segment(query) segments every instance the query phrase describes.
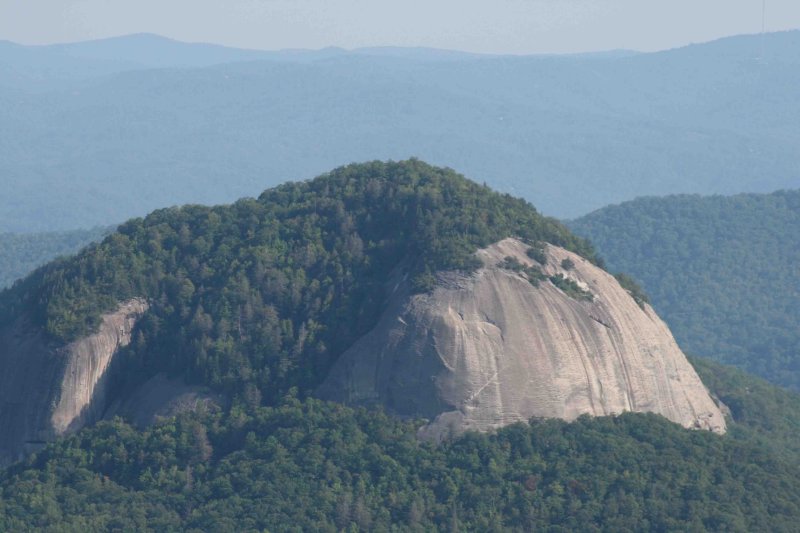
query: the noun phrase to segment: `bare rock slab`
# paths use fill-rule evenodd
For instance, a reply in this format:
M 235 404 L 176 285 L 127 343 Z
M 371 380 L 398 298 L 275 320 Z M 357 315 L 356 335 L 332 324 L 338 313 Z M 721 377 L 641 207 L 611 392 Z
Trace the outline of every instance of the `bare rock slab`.
M 145 300 L 137 298 L 120 303 L 117 309 L 104 315 L 96 332 L 64 346 L 52 346 L 45 338 L 42 332 L 23 316 L 0 331 L 0 465 L 5 465 L 22 458 L 28 452 L 60 436 L 71 433 L 100 419 L 105 408 L 109 367 L 115 354 L 131 341 L 131 334 L 135 324 L 149 307 Z
M 538 416 L 572 420 L 583 414 L 600 416 L 632 411 L 657 413 L 686 427 L 724 433 L 726 426 L 724 417 L 665 325 L 648 304 L 640 307 L 614 277 L 574 253 L 546 244 L 544 265 L 527 256 L 529 246 L 517 239 L 506 239 L 477 252 L 484 266 L 472 274 L 442 273 L 432 293 L 411 295 L 405 282 L 397 283 L 379 324 L 342 355 L 318 391 L 321 397 L 354 405 L 380 405 L 396 415 L 428 418 L 431 422 L 421 430 L 422 436 L 437 440 L 468 430 L 485 431 Z M 508 256 L 526 268 L 538 268 L 546 276 L 562 275 L 580 289 L 586 297 L 576 298 L 546 279 L 534 286 L 526 272 L 506 267 Z

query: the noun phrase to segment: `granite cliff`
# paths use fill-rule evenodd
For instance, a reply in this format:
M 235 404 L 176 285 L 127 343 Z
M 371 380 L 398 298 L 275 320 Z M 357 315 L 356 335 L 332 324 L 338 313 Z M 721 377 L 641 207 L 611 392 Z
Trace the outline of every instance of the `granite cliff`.
M 114 355 L 131 340 L 131 332 L 136 322 L 149 307 L 143 299 L 131 299 L 120 304 L 117 309 L 102 316 L 101 323 L 95 332 L 63 346 L 53 345 L 25 315 L 0 330 L 0 402 L 0 465 L 8 464 L 22 457 L 26 453 L 59 436 L 71 433 L 101 418 L 106 404 L 108 373 Z
M 539 263 L 527 255 L 530 247 L 517 239 L 506 239 L 476 252 L 484 265 L 472 274 L 440 272 L 435 289 L 428 294 L 411 294 L 408 282 L 399 273 L 392 282 L 388 304 L 376 327 L 347 350 L 339 359 L 317 393 L 323 398 L 359 405 L 380 405 L 400 416 L 424 416 L 431 421 L 421 431 L 421 436 L 437 440 L 468 430 L 487 430 L 534 417 L 554 417 L 571 420 L 583 414 L 602 416 L 628 411 L 655 412 L 683 426 L 723 433 L 726 428 L 724 417 L 664 324 L 649 305 L 637 302 L 612 276 L 575 253 L 547 244 Z

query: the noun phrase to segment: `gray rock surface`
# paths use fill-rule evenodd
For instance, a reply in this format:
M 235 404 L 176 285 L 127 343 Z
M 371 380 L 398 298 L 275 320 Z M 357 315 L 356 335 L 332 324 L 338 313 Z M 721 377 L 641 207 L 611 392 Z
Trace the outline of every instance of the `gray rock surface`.
M 466 430 L 484 431 L 536 417 L 556 417 L 571 421 L 582 414 L 609 415 L 630 411 L 658 413 L 683 426 L 723 433 L 726 428 L 724 417 L 668 330 L 650 306 L 640 307 L 612 276 L 579 256 L 556 246 L 546 245 L 546 265 L 540 265 L 526 255 L 528 246 L 516 239 L 506 239 L 476 253 L 485 265 L 473 274 L 441 273 L 437 287 L 430 294 L 410 295 L 406 280 L 395 280 L 387 308 L 376 327 L 342 355 L 317 393 L 324 398 L 356 405 L 380 405 L 399 416 L 421 416 L 432 421 L 420 431 L 423 437 L 439 440 Z M 508 255 L 527 266 L 538 266 L 549 276 L 560 273 L 594 295 L 591 301 L 576 300 L 545 279 L 536 287 L 521 273 L 499 266 Z M 560 265 L 566 258 L 575 264 L 567 270 Z
M 54 346 L 48 343 L 41 331 L 32 325 L 27 317 L 23 316 L 0 330 L 0 465 L 6 465 L 21 458 L 28 452 L 59 436 L 73 432 L 100 419 L 105 408 L 109 365 L 119 349 L 130 342 L 132 330 L 137 320 L 149 307 L 143 299 L 133 299 L 120 304 L 116 310 L 103 316 L 100 325 L 95 333 L 64 346 Z
M 160 373 L 147 381 L 130 394 L 123 398 L 119 398 L 109 406 L 104 415 L 108 419 L 119 415 L 141 429 L 156 423 L 163 419 L 172 417 L 184 412 L 205 410 L 210 411 L 220 409 L 225 402 L 224 398 L 219 395 L 212 393 L 208 387 L 195 385 L 188 385 L 180 378 L 169 378 L 165 373 Z

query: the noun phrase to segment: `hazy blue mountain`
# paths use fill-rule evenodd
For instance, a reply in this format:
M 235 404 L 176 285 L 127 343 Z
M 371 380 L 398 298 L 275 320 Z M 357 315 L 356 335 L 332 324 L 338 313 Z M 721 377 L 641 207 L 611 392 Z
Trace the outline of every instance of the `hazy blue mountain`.
M 91 242 L 97 241 L 110 232 L 112 228 L 103 227 L 84 230 L 29 234 L 18 234 L 4 233 L 0 234 L 0 289 L 10 286 L 14 281 L 25 276 L 35 268 L 59 256 L 73 254 Z
M 369 47 L 352 50 L 330 47 L 317 50 L 301 49 L 287 49 L 274 51 L 243 49 L 205 43 L 187 43 L 148 33 L 129 35 L 81 42 L 45 45 L 23 45 L 0 40 L 0 72 L 6 73 L 0 81 L 3 85 L 26 89 L 52 89 L 55 82 L 73 82 L 133 70 L 160 68 L 197 68 L 227 63 L 263 60 L 294 62 L 310 62 L 348 55 L 356 55 L 403 58 L 418 61 L 450 61 L 482 57 L 478 54 L 421 47 L 412 48 L 396 47 Z
M 684 350 L 740 367 L 782 385 L 800 390 L 800 210 L 800 191 L 782 191 L 767 195 L 751 194 L 703 197 L 683 195 L 660 198 L 643 198 L 599 210 L 569 223 L 574 232 L 591 239 L 612 269 L 630 273 L 642 283 L 657 311 L 667 322 Z
M 169 67 L 200 67 L 229 62 L 258 60 L 270 57 L 270 52 L 240 49 L 204 43 L 188 43 L 177 41 L 153 34 L 142 33 L 112 38 L 82 42 L 53 45 L 43 47 L 54 53 L 58 53 L 66 56 L 90 60 L 123 61 L 136 64 L 142 67 L 160 68 Z
M 529 198 L 547 214 L 570 217 L 637 196 L 681 192 L 712 193 L 763 192 L 800 185 L 800 99 L 800 31 L 764 36 L 744 36 L 653 54 L 583 56 L 479 56 L 421 49 L 392 49 L 264 52 L 266 59 L 209 66 L 129 70 L 82 79 L 77 86 L 37 73 L 35 89 L 22 82 L 0 91 L 0 187 L 11 193 L 0 198 L 0 231 L 42 231 L 107 224 L 166 204 L 226 202 L 297 175 L 311 177 L 331 167 L 353 161 L 415 156 L 484 177 L 495 188 Z M 141 49 L 166 45 L 175 51 L 162 57 L 246 58 L 257 52 L 176 43 L 151 36 L 68 45 L 70 61 L 122 61 L 127 66 L 150 56 Z M 32 69 L 0 60 L 0 73 L 13 69 L 24 79 Z
M 186 43 L 151 34 L 143 33 L 103 39 L 73 43 L 27 46 L 0 40 L 0 86 L 25 91 L 44 91 L 85 86 L 86 81 L 126 71 L 160 68 L 197 68 L 226 63 L 261 60 L 300 62 L 318 60 L 349 53 L 343 49 L 329 48 L 318 50 L 291 50 L 269 51 L 240 49 L 205 43 Z
M 424 61 L 449 61 L 475 59 L 477 58 L 502 57 L 501 55 L 472 53 L 462 51 L 424 47 L 403 47 L 380 46 L 376 47 L 365 47 L 352 50 L 351 54 L 356 55 L 360 55 L 386 57 L 394 57 Z

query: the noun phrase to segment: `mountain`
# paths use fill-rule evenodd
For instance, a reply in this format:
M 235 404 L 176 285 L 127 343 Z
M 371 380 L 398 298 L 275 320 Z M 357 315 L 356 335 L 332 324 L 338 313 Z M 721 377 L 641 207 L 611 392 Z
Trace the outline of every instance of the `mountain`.
M 800 389 L 800 293 L 800 191 L 794 190 L 762 195 L 751 194 L 707 197 L 682 195 L 659 198 L 643 198 L 599 210 L 568 224 L 575 232 L 592 240 L 612 269 L 627 271 L 641 282 L 656 309 L 669 325 L 682 348 L 688 352 L 731 364 L 793 389 Z
M 112 230 L 109 228 L 95 228 L 87 230 L 75 230 L 64 232 L 57 232 L 34 234 L 0 234 L 0 288 L 7 287 L 30 272 L 35 268 L 59 256 L 73 254 L 91 242 L 99 240 Z
M 218 64 L 266 59 L 291 61 L 319 59 L 346 52 L 339 49 L 329 49 L 317 51 L 308 50 L 266 51 L 240 49 L 203 43 L 185 43 L 152 34 L 136 34 L 118 37 L 73 43 L 28 46 L 0 40 L 0 65 L 9 74 L 0 81 L 0 85 L 24 90 L 51 91 L 56 84 L 67 84 L 69 88 L 79 87 L 90 81 L 128 71 L 159 68 L 191 68 L 206 67 Z
M 186 68 L 202 68 L 221 64 L 265 60 L 283 62 L 311 62 L 349 55 L 404 58 L 416 61 L 441 61 L 460 60 L 483 57 L 479 54 L 429 48 L 371 47 L 348 50 L 332 47 L 317 50 L 287 49 L 274 51 L 243 49 L 205 43 L 187 43 L 148 33 L 141 33 L 89 41 L 46 45 L 22 45 L 7 41 L 0 41 L 0 66 L 7 74 L 0 82 L 1 86 L 38 91 L 52 89 L 55 84 L 67 84 L 72 88 L 85 86 L 87 82 L 123 72 L 148 69 Z
M 21 45 L 7 41 L 0 41 L 1 58 L 4 62 L 22 65 L 21 58 L 44 65 L 50 62 L 54 64 L 60 60 L 84 61 L 88 64 L 104 64 L 110 67 L 109 72 L 153 68 L 182 68 L 205 67 L 226 63 L 255 61 L 259 60 L 312 61 L 346 55 L 388 56 L 432 61 L 473 59 L 490 55 L 422 47 L 367 47 L 348 50 L 335 47 L 329 47 L 317 50 L 305 49 L 259 50 L 238 48 L 199 42 L 195 43 L 183 42 L 150 33 L 140 33 L 80 42 L 45 45 Z M 617 56 L 636 54 L 629 51 L 614 51 L 600 54 Z M 73 72 L 73 76 L 79 77 L 83 72 Z
M 31 47 L 45 53 L 93 61 L 123 62 L 140 68 L 205 67 L 217 64 L 244 61 L 250 61 L 274 57 L 278 53 L 255 50 L 248 50 L 203 43 L 185 43 L 153 34 L 142 33 L 91 41 Z
M 217 392 L 247 403 L 274 402 L 295 386 L 307 394 L 322 381 L 335 357 L 371 327 L 383 302 L 388 275 L 403 262 L 413 291 L 429 290 L 434 284 L 433 272 L 475 268 L 474 250 L 515 234 L 532 242 L 547 241 L 593 258 L 590 246 L 555 221 L 544 217 L 524 201 L 495 193 L 447 170 L 412 161 L 403 163 L 353 165 L 314 180 L 268 189 L 258 200 L 244 199 L 230 206 L 165 209 L 126 223 L 100 243 L 90 246 L 74 257 L 62 259 L 41 268 L 0 295 L 0 367 L 10 370 L 0 375 L 0 421 L 6 429 L 0 439 L 2 461 L 13 459 L 29 448 L 97 420 L 116 398 L 122 401 L 160 374 L 183 378 L 187 384 L 209 386 Z
M 310 181 L 288 183 L 228 206 L 168 208 L 125 223 L 102 241 L 42 267 L 0 294 L 0 435 L 6 462 L 28 451 L 28 457 L 0 472 L 0 530 L 120 529 L 125 530 L 530 530 L 534 529 L 791 531 L 800 515 L 800 398 L 740 373 L 699 359 L 693 363 L 711 389 L 711 396 L 637 288 L 621 277 L 624 288 L 602 269 L 590 245 L 522 200 L 496 193 L 451 171 L 414 160 L 344 166 Z M 315 399 L 345 367 L 369 354 L 362 344 L 382 340 L 388 318 L 408 323 L 395 339 L 410 346 L 404 359 L 395 350 L 387 370 L 395 403 L 378 398 L 390 415 Z M 465 434 L 433 444 L 422 438 L 435 411 L 398 411 L 405 379 L 419 370 L 462 400 L 465 414 L 516 415 L 487 426 L 467 425 Z M 498 373 L 485 389 L 517 387 L 526 342 L 530 359 L 542 361 L 527 387 L 483 396 L 467 380 Z M 514 393 L 558 390 L 571 413 L 534 412 L 526 422 L 522 404 L 554 405 L 534 396 L 513 406 Z M 702 425 L 679 414 L 695 408 L 715 411 L 716 431 L 689 431 L 682 427 Z M 514 410 L 492 405 L 497 397 Z
M 744 36 L 652 54 L 589 56 L 472 56 L 422 50 L 281 52 L 256 60 L 196 67 L 176 62 L 167 68 L 128 69 L 66 82 L 27 57 L 41 51 L 24 48 L 23 59 L 13 62 L 0 53 L 0 69 L 11 69 L 15 75 L 0 75 L 0 188 L 15 192 L 0 199 L 0 231 L 31 232 L 109 224 L 169 204 L 227 202 L 291 177 L 311 177 L 337 165 L 371 158 L 400 159 L 415 156 L 484 177 L 493 188 L 534 200 L 548 214 L 571 218 L 608 204 L 640 196 L 682 192 L 711 193 L 765 192 L 799 185 L 797 85 L 800 31 L 766 35 L 762 37 Z M 151 40 L 174 51 L 162 57 L 180 57 L 182 45 L 142 36 L 128 40 L 90 43 L 87 58 L 43 51 L 57 67 L 64 56 L 65 72 L 82 71 L 74 62 L 121 58 L 131 65 L 137 58 L 121 48 L 147 51 Z M 221 60 L 198 45 L 186 45 L 188 55 Z M 82 45 L 65 45 L 77 55 Z
M 605 415 L 629 411 L 653 411 L 685 426 L 725 432 L 723 416 L 657 316 L 596 265 L 591 247 L 522 200 L 495 193 L 452 172 L 415 161 L 353 165 L 312 180 L 266 190 L 259 199 L 213 208 L 195 206 L 159 211 L 121 225 L 116 233 L 76 255 L 45 266 L 0 295 L 0 413 L 0 457 L 6 463 L 47 442 L 118 412 L 144 421 L 179 408 L 188 396 L 213 404 L 215 394 L 240 405 L 273 404 L 291 389 L 336 398 L 362 375 L 381 375 L 381 382 L 356 393 L 397 415 L 436 418 L 425 431 L 436 440 L 471 429 L 488 430 L 535 416 L 573 419 L 582 414 Z M 135 398 L 163 398 L 144 413 Z

